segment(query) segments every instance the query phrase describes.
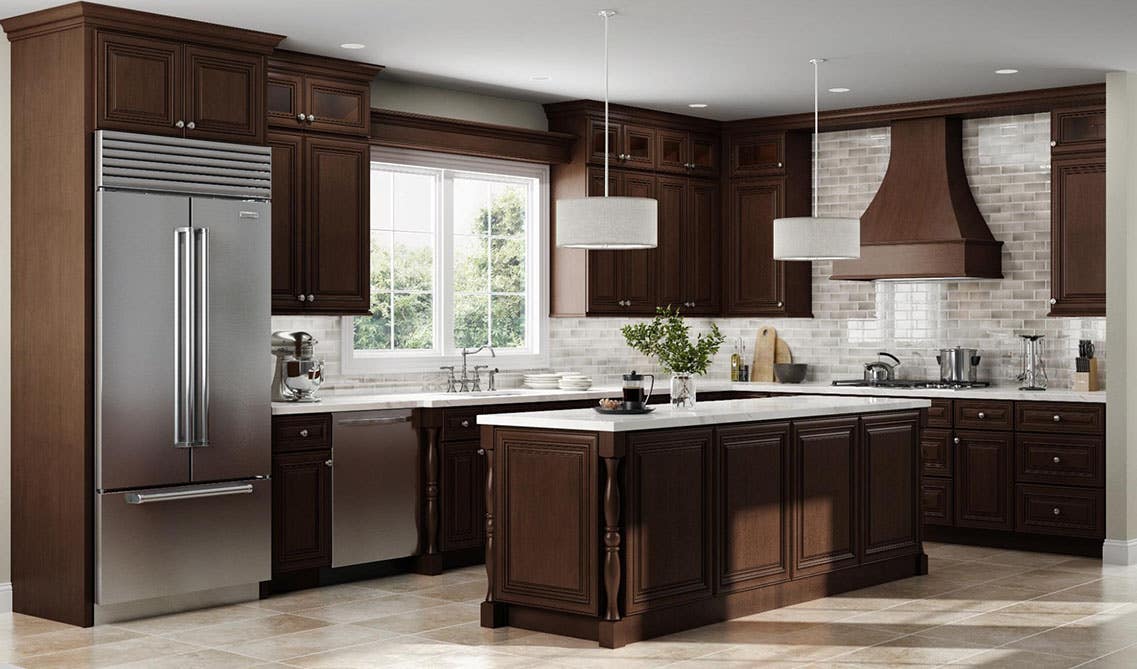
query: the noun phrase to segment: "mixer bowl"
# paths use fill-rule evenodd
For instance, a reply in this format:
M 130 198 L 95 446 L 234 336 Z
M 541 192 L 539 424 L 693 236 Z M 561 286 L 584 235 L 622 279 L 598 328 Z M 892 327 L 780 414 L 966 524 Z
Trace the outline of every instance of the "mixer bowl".
M 315 396 L 324 381 L 323 370 L 324 364 L 323 360 L 292 361 L 284 362 L 282 379 L 285 387 L 291 395 L 290 401 L 310 402 L 319 401 Z

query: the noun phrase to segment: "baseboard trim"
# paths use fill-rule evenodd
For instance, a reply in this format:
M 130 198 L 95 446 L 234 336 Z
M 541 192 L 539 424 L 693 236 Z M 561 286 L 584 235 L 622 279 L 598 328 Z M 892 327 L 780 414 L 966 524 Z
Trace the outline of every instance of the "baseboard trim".
M 13 609 L 13 587 L 11 583 L 0 583 L 0 614 L 5 613 L 11 613 Z
M 1107 539 L 1103 542 L 1102 555 L 1103 563 L 1108 564 L 1129 566 L 1133 565 L 1137 565 L 1137 539 L 1127 540 L 1119 540 Z

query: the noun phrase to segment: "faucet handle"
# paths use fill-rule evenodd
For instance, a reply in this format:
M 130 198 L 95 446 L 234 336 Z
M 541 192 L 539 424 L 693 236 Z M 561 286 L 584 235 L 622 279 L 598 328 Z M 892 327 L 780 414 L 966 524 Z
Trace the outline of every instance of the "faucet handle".
M 473 369 L 472 390 L 474 392 L 481 392 L 480 381 L 480 371 L 484 369 L 488 369 L 488 365 L 475 365 Z
M 447 380 L 447 392 L 452 393 L 457 391 L 456 387 L 455 366 L 452 365 L 448 366 L 440 366 L 440 370 L 448 371 Z

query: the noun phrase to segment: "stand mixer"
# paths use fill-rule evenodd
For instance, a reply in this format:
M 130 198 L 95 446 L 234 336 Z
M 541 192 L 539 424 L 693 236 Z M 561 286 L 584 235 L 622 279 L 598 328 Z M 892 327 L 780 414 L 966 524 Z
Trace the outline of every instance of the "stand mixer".
M 323 373 L 324 361 L 314 356 L 314 347 L 318 342 L 310 334 L 300 331 L 279 331 L 272 334 L 271 349 L 276 358 L 275 373 L 272 385 L 272 400 L 294 402 L 319 402 L 316 394 L 324 380 Z

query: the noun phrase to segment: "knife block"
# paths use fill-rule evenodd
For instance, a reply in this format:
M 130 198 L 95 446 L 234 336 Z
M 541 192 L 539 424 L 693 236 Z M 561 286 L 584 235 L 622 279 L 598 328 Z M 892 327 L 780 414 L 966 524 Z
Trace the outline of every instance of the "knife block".
M 1073 387 L 1074 391 L 1089 392 L 1100 390 L 1100 384 L 1098 378 L 1098 362 L 1097 358 L 1088 358 L 1088 371 L 1076 371 L 1074 375 L 1074 382 Z

